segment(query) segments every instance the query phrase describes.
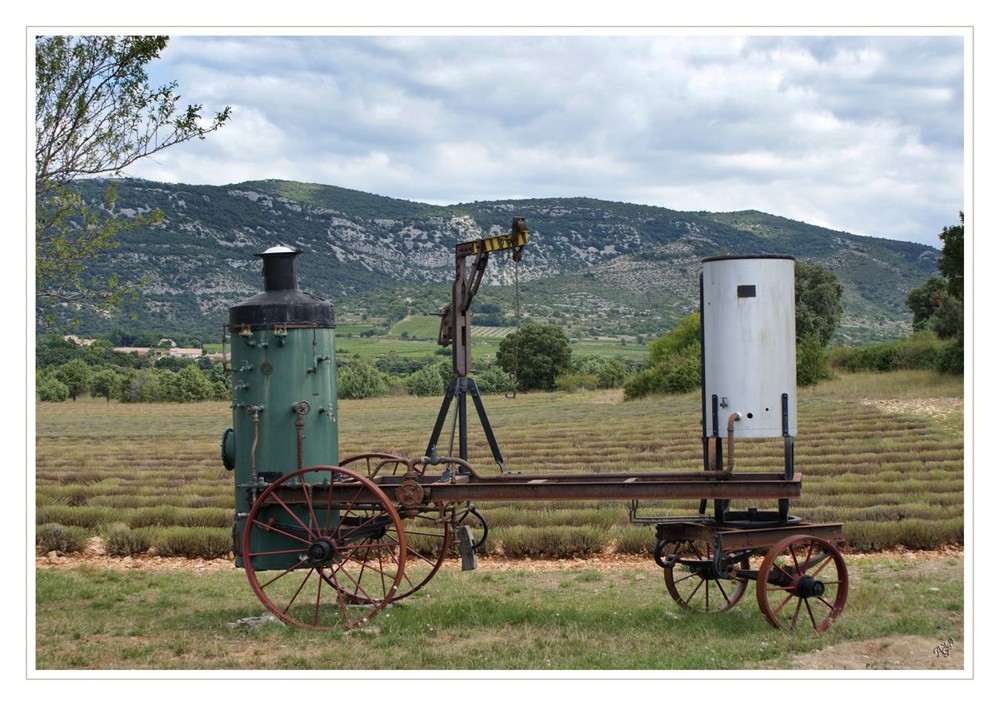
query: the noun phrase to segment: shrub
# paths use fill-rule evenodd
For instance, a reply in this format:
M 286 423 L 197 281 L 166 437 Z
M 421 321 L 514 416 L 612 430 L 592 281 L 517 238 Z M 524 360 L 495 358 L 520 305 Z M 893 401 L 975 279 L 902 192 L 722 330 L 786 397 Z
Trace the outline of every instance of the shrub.
M 388 385 L 382 374 L 368 363 L 362 361 L 338 366 L 337 374 L 338 384 L 338 395 L 345 399 L 360 399 L 385 396 L 388 392 Z
M 899 369 L 901 361 L 901 356 L 897 347 L 892 342 L 848 349 L 839 357 L 839 364 L 843 369 L 853 372 L 865 371 L 886 372 Z
M 541 528 L 515 526 L 491 530 L 490 535 L 502 546 L 504 556 L 509 557 L 567 557 L 591 555 L 603 551 L 607 538 L 605 533 L 594 527 L 578 527 L 556 526 Z
M 427 365 L 408 375 L 405 382 L 405 386 L 408 392 L 415 396 L 441 396 L 444 392 L 444 386 L 437 365 Z
M 943 346 L 942 341 L 928 332 L 922 332 L 914 335 L 897 343 L 900 354 L 900 366 L 905 369 L 921 369 L 930 370 L 934 369 L 939 354 Z
M 675 354 L 672 358 L 639 372 L 625 383 L 625 399 L 634 399 L 653 394 L 680 394 L 698 389 L 701 384 L 701 362 L 697 356 L 688 354 Z
M 805 338 L 799 342 L 797 352 L 797 386 L 809 386 L 817 384 L 821 380 L 831 379 L 833 375 L 830 366 L 830 352 L 823 346 L 818 337 L 812 335 Z
M 617 551 L 621 553 L 638 555 L 651 554 L 656 544 L 655 534 L 649 526 L 642 526 L 630 525 L 616 528 L 614 536 Z
M 629 375 L 630 371 L 626 363 L 619 359 L 610 359 L 597 356 L 587 356 L 573 362 L 573 369 L 575 373 L 594 375 L 599 389 L 608 389 L 622 387 Z
M 171 527 L 156 531 L 153 542 L 160 556 L 210 559 L 215 558 L 222 558 L 228 556 L 232 550 L 232 530 L 219 528 Z
M 130 371 L 127 377 L 119 389 L 119 402 L 151 402 L 160 401 L 161 395 L 159 372 L 173 373 L 170 371 L 160 371 L 150 368 Z
M 701 316 L 699 311 L 685 317 L 679 321 L 675 328 L 665 335 L 652 341 L 649 345 L 649 359 L 652 364 L 656 364 L 670 360 L 679 354 L 689 354 L 700 350 L 701 342 Z
M 493 365 L 480 372 L 476 372 L 474 377 L 478 390 L 483 394 L 509 393 L 512 389 L 512 379 L 510 374 L 505 371 L 498 365 Z
M 64 553 L 71 553 L 83 551 L 90 536 L 89 532 L 81 527 L 68 527 L 58 523 L 46 523 L 36 528 L 36 545 L 39 551 L 44 554 L 53 551 Z
M 102 535 L 106 552 L 113 556 L 130 556 L 145 553 L 150 548 L 153 538 L 153 532 L 147 528 L 134 529 L 123 523 L 116 523 L 103 530 Z
M 174 506 L 158 504 L 150 506 L 137 508 L 128 512 L 125 516 L 128 525 L 133 528 L 154 527 L 164 527 L 179 524 L 176 520 L 180 509 Z
M 105 507 L 77 506 L 55 505 L 53 506 L 40 506 L 36 512 L 36 523 L 41 524 L 55 523 L 69 526 L 85 528 L 96 528 L 114 519 L 115 510 Z
M 569 372 L 561 374 L 555 378 L 555 386 L 557 390 L 568 392 L 575 392 L 581 390 L 594 390 L 598 388 L 599 384 L 597 375 L 587 373 Z
M 834 353 L 832 361 L 835 367 L 852 372 L 866 371 L 883 372 L 904 369 L 934 369 L 945 345 L 930 332 L 921 332 L 903 340 L 866 346 L 839 349 Z
M 862 551 L 881 551 L 900 546 L 910 549 L 921 550 L 937 548 L 944 544 L 961 544 L 964 539 L 963 517 L 939 520 L 906 519 L 896 522 L 883 522 L 871 520 L 861 520 L 845 523 L 845 538 L 852 548 Z
M 48 375 L 38 379 L 36 383 L 36 394 L 39 400 L 45 402 L 62 402 L 69 398 L 70 390 L 67 386 L 52 375 Z
M 947 374 L 953 374 L 960 375 L 964 373 L 964 341 L 960 338 L 943 346 L 936 357 L 935 362 L 935 369 L 939 372 Z
M 199 368 L 195 365 L 187 365 L 179 371 L 174 379 L 175 385 L 168 390 L 169 400 L 180 402 L 200 401 L 212 399 L 214 392 L 213 385 Z

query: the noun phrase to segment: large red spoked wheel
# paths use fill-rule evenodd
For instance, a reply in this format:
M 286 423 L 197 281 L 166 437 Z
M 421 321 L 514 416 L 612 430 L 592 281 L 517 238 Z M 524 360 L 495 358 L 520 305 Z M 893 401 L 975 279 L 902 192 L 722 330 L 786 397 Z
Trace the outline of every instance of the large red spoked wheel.
M 804 624 L 819 633 L 827 630 L 840 614 L 846 604 L 849 586 L 846 564 L 840 551 L 831 543 L 823 539 L 805 535 L 795 535 L 784 539 L 772 547 L 765 557 L 758 572 L 756 587 L 759 608 L 771 625 L 782 630 L 791 631 Z
M 296 470 L 276 480 L 259 496 L 248 514 L 243 537 L 243 562 L 253 591 L 267 608 L 285 622 L 317 630 L 356 628 L 369 620 L 390 602 L 402 579 L 405 567 L 406 547 L 402 521 L 389 499 L 371 480 L 351 470 L 334 467 L 313 467 Z
M 718 576 L 713 564 L 713 547 L 710 543 L 683 539 L 672 546 L 669 554 L 675 563 L 669 568 L 663 568 L 667 591 L 677 604 L 689 610 L 696 612 L 724 612 L 733 607 L 744 595 L 747 585 L 747 578 L 723 578 Z M 734 568 L 749 569 L 749 560 L 743 556 Z
M 406 533 L 406 566 L 399 588 L 391 600 L 398 601 L 411 595 L 429 582 L 440 568 L 449 549 L 451 540 L 451 524 L 448 519 L 447 508 L 439 505 L 420 507 L 415 515 L 402 518 Z M 402 476 L 408 471 L 408 460 L 390 453 L 368 453 L 347 457 L 340 462 L 340 466 L 353 469 L 369 478 L 375 479 L 380 476 Z M 387 535 L 386 540 L 392 541 L 391 535 Z

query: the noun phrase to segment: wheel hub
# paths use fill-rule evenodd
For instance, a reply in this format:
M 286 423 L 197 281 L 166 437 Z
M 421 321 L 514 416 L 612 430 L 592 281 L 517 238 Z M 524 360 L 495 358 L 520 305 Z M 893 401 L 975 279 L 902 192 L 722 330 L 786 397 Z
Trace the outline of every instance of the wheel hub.
M 825 587 L 822 581 L 817 580 L 810 576 L 804 575 L 797 580 L 795 586 L 795 596 L 803 598 L 810 598 L 819 597 L 824 595 Z
M 329 561 L 336 555 L 336 549 L 332 540 L 328 538 L 321 538 L 312 544 L 307 551 L 309 560 L 316 563 L 321 563 Z

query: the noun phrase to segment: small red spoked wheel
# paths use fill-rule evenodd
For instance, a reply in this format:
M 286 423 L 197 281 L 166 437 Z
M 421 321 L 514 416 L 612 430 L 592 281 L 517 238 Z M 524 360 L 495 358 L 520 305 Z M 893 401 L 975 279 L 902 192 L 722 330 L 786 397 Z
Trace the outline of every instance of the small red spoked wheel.
M 677 604 L 694 612 L 725 612 L 734 606 L 744 595 L 748 581 L 744 578 L 725 578 L 718 575 L 713 562 L 713 546 L 709 543 L 682 539 L 673 545 L 670 552 L 675 563 L 669 568 L 664 568 L 664 575 L 667 591 Z M 744 556 L 735 564 L 734 569 L 749 569 L 749 560 Z
M 276 480 L 261 493 L 249 511 L 243 536 L 242 557 L 251 588 L 264 605 L 284 622 L 318 630 L 356 628 L 371 619 L 391 600 L 403 577 L 407 550 L 402 522 L 391 501 L 372 481 L 351 470 L 335 467 L 314 467 L 295 470 Z
M 451 543 L 451 525 L 446 507 L 435 504 L 421 509 L 415 515 L 403 517 L 403 522 L 406 532 L 406 567 L 398 589 L 391 600 L 398 601 L 411 595 L 428 583 L 441 567 Z M 386 453 L 367 453 L 347 457 L 340 462 L 340 466 L 352 469 L 373 479 L 382 476 L 402 476 L 408 471 L 408 460 L 398 455 Z M 393 536 L 389 532 L 384 541 L 392 541 Z
M 765 557 L 758 572 L 756 587 L 759 608 L 771 625 L 781 630 L 792 631 L 804 624 L 819 633 L 827 630 L 839 616 L 846 604 L 849 586 L 846 564 L 840 551 L 831 543 L 821 538 L 804 535 L 793 535 L 782 540 L 772 547 Z

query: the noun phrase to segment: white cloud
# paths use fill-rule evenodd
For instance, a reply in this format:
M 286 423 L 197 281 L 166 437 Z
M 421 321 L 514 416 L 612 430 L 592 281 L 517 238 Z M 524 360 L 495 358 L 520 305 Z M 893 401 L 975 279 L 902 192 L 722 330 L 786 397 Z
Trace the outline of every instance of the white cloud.
M 584 196 L 656 204 L 679 210 L 761 210 L 814 222 L 841 230 L 937 244 L 939 228 L 955 221 L 963 203 L 963 45 L 961 37 L 908 36 L 509 36 L 244 37 L 173 37 L 156 75 L 178 80 L 182 96 L 214 108 L 233 104 L 231 124 L 205 141 L 180 147 L 139 169 L 142 176 L 166 181 L 220 183 L 275 177 L 333 184 L 399 198 L 445 203 L 508 197 Z

